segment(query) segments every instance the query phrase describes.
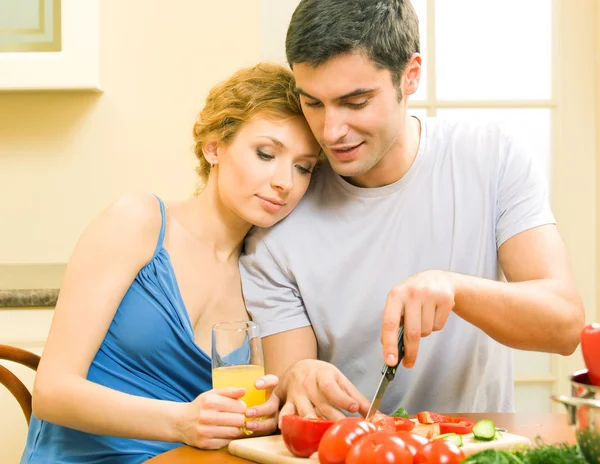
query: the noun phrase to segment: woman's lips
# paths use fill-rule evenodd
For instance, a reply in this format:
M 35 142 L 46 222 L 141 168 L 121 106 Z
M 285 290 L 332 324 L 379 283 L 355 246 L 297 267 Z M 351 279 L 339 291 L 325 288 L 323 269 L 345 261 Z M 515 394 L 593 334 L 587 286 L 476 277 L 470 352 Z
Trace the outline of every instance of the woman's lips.
M 262 207 L 266 210 L 270 212 L 277 212 L 281 210 L 283 207 L 285 205 L 278 200 L 265 198 L 257 195 L 257 196 Z

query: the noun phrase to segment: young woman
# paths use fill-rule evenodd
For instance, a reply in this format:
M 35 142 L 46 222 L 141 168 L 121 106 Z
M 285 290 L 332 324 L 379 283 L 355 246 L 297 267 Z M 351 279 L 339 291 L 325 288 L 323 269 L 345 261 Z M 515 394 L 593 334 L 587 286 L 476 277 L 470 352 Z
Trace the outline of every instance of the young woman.
M 273 394 L 259 412 L 271 415 L 263 421 L 249 420 L 244 427 L 245 417 L 258 416 L 240 401 L 245 389 L 211 389 L 211 327 L 221 321 L 248 319 L 241 293 L 238 259 L 245 235 L 252 226 L 269 227 L 288 215 L 306 192 L 320 149 L 303 117 L 292 74 L 278 65 L 262 64 L 238 72 L 212 89 L 193 130 L 202 186 L 191 199 L 167 204 L 151 194 L 126 195 L 107 208 L 83 233 L 70 260 L 34 386 L 32 419 L 22 463 L 139 463 L 184 443 L 201 448 L 217 449 L 244 435 L 244 428 L 257 435 L 274 431 L 279 400 Z M 278 378 L 267 375 L 256 382 L 257 389 L 273 389 Z

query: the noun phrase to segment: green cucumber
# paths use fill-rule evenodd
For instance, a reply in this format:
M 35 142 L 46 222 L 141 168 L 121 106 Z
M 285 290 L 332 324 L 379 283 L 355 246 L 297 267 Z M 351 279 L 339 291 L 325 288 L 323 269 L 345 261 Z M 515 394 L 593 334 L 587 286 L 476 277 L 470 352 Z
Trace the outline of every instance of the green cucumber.
M 462 447 L 463 445 L 463 440 L 461 435 L 460 434 L 452 433 L 448 433 L 444 434 L 438 435 L 432 438 L 432 440 L 447 440 L 452 442 L 456 444 L 457 446 Z
M 490 420 L 484 419 L 475 423 L 473 427 L 473 434 L 476 439 L 486 441 L 490 441 L 494 439 L 496 435 L 496 430 L 494 422 Z
M 402 407 L 400 408 L 392 414 L 392 417 L 399 417 L 409 419 L 407 411 L 403 408 Z

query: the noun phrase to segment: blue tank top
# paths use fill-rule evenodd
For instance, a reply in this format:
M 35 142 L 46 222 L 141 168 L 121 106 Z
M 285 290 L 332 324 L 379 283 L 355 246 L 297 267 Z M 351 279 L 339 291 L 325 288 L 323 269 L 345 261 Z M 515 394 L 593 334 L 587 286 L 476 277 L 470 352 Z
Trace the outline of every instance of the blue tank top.
M 166 220 L 165 207 L 162 201 L 157 197 L 160 206 L 162 221 L 157 247 L 151 259 L 139 272 L 121 302 L 105 337 L 89 369 L 87 380 L 122 392 L 147 398 L 179 402 L 190 402 L 200 394 L 212 388 L 210 357 L 195 344 L 193 328 L 180 293 L 169 255 L 163 244 Z M 20 463 L 78 463 L 97 464 L 120 463 L 141 463 L 159 454 L 183 445 L 173 443 L 95 435 L 78 431 L 36 419 L 32 415 L 25 450 Z

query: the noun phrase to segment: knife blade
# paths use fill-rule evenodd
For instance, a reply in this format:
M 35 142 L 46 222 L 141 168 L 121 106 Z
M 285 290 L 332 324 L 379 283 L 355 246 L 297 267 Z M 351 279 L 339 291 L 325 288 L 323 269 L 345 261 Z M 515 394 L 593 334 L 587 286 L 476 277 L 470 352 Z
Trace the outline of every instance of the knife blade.
M 398 333 L 398 360 L 395 366 L 389 366 L 385 363 L 382 369 L 382 376 L 365 419 L 369 421 L 373 418 L 381 403 L 386 390 L 390 382 L 394 379 L 396 372 L 398 366 L 402 360 L 404 355 L 404 345 L 403 341 L 404 335 L 404 327 L 401 326 Z

